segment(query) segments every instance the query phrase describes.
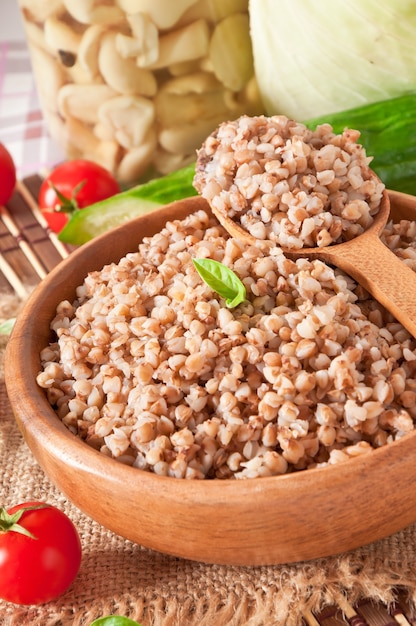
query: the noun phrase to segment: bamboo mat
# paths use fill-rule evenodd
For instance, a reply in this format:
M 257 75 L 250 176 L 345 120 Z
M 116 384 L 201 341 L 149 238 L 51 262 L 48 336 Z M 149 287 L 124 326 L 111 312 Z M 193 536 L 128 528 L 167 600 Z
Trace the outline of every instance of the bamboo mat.
M 70 253 L 72 248 L 62 243 L 50 229 L 37 204 L 37 198 L 42 179 L 37 175 L 33 175 L 17 183 L 16 189 L 12 197 L 5 207 L 0 207 L 0 292 L 4 294 L 15 293 L 21 298 L 25 298 L 33 287 L 60 261 Z
M 32 175 L 17 184 L 16 191 L 6 207 L 0 207 L 0 306 L 7 298 L 16 296 L 17 302 L 23 303 L 30 292 L 51 269 L 71 252 L 72 248 L 61 243 L 49 229 L 45 220 L 39 210 L 36 200 L 41 182 L 41 176 Z M 336 605 L 329 606 L 319 613 L 303 612 L 302 626 L 416 626 L 416 611 L 407 601 L 406 597 L 398 588 L 396 602 L 388 606 L 373 600 L 361 600 L 354 606 L 341 597 Z M 2 622 L 0 614 L 0 625 L 7 622 Z M 263 626 L 270 626 L 266 621 Z

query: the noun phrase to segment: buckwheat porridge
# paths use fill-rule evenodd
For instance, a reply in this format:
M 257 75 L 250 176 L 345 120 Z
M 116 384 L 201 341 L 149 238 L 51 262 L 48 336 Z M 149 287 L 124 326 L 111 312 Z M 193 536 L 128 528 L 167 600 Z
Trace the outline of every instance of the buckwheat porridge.
M 340 135 L 334 134 L 329 124 L 323 124 L 314 131 L 284 116 L 254 117 L 244 116 L 234 121 L 221 124 L 215 132 L 207 138 L 198 154 L 195 182 L 196 188 L 212 207 L 232 218 L 258 240 L 270 240 L 285 248 L 321 247 L 350 239 L 362 233 L 373 222 L 373 216 L 378 210 L 384 186 L 369 168 L 371 159 L 357 142 L 359 131 L 347 129 Z
M 240 479 L 276 475 L 342 462 L 396 440 L 412 430 L 416 416 L 416 342 L 400 324 L 346 274 L 318 260 L 289 260 L 274 241 L 268 248 L 247 245 L 229 236 L 213 217 L 201 210 L 180 221 L 174 220 L 119 261 L 89 274 L 78 288 L 74 302 L 60 302 L 51 325 L 57 339 L 41 352 L 42 370 L 36 378 L 62 422 L 89 445 L 123 463 L 161 475 L 187 479 L 232 478 Z M 246 301 L 232 309 L 201 279 L 192 262 L 195 258 L 211 258 L 231 268 L 246 286 Z M 416 270 L 415 222 L 403 221 L 398 224 L 388 223 L 382 240 L 411 267 Z M 368 216 L 374 209 L 367 197 Z M 369 160 L 363 155 L 364 172 Z M 369 195 L 380 194 L 382 187 Z

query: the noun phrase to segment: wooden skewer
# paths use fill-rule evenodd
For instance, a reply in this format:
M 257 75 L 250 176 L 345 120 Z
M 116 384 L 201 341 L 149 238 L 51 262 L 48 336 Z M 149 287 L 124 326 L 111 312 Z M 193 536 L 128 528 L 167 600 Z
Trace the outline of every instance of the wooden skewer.
M 46 220 L 29 191 L 23 182 L 19 181 L 16 187 L 19 192 L 27 204 L 38 222 L 47 233 L 48 237 L 57 250 L 63 259 L 70 255 L 66 247 L 50 229 Z
M 320 624 L 310 610 L 305 610 L 302 614 L 302 616 L 307 625 L 308 626 L 320 626 Z
M 17 295 L 24 300 L 29 296 L 29 291 L 23 284 L 13 269 L 0 253 L 0 270 L 1 272 L 14 290 Z
M 401 626 L 411 626 L 410 622 L 407 619 L 403 613 L 401 607 L 400 609 L 399 605 L 395 605 L 394 607 L 389 610 L 390 614 L 397 623 Z
M 10 233 L 16 240 L 19 247 L 31 264 L 33 268 L 41 279 L 46 277 L 47 273 L 44 267 L 34 253 L 25 239 L 23 239 L 21 233 L 5 207 L 1 207 L 0 215 L 3 222 Z
M 393 619 L 401 626 L 411 626 L 410 622 L 407 619 L 403 614 L 399 613 L 398 613 L 394 615 L 393 614 Z
M 346 618 L 351 626 L 368 626 L 367 621 L 363 617 L 358 614 L 352 605 L 350 605 L 343 595 L 339 594 L 337 597 L 337 603 L 340 608 L 343 612 Z

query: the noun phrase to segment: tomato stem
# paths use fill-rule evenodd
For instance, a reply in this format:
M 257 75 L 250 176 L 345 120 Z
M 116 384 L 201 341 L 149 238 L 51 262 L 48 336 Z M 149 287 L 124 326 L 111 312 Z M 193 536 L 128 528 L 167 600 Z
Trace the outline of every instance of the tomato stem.
M 40 509 L 48 507 L 45 505 L 39 504 L 39 505 L 24 507 L 20 509 L 14 513 L 10 514 L 4 507 L 0 507 L 0 533 L 15 532 L 22 534 L 28 537 L 34 539 L 38 538 L 28 530 L 18 523 L 21 518 L 25 512 L 32 510 Z
M 76 197 L 79 192 L 84 186 L 88 180 L 85 179 L 76 185 L 72 191 L 72 196 L 69 198 L 62 194 L 52 182 L 53 181 L 48 180 L 48 185 L 54 190 L 61 204 L 57 203 L 52 211 L 53 212 L 65 213 L 69 215 L 73 215 L 76 211 L 80 210 L 77 201 Z

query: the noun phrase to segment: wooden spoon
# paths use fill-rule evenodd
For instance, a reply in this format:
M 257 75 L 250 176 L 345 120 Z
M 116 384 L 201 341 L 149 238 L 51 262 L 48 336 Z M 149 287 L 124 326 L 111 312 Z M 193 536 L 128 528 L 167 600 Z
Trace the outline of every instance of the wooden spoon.
M 416 273 L 407 266 L 385 245 L 380 241 L 380 236 L 388 220 L 390 212 L 390 202 L 387 190 L 384 190 L 380 208 L 371 225 L 364 233 L 349 241 L 320 248 L 283 249 L 287 257 L 294 259 L 301 258 L 320 259 L 341 269 L 351 276 L 361 285 L 399 321 L 412 335 L 416 338 Z M 211 207 L 212 211 L 223 226 L 232 236 L 252 245 L 257 245 L 264 243 L 251 235 L 228 216 Z

